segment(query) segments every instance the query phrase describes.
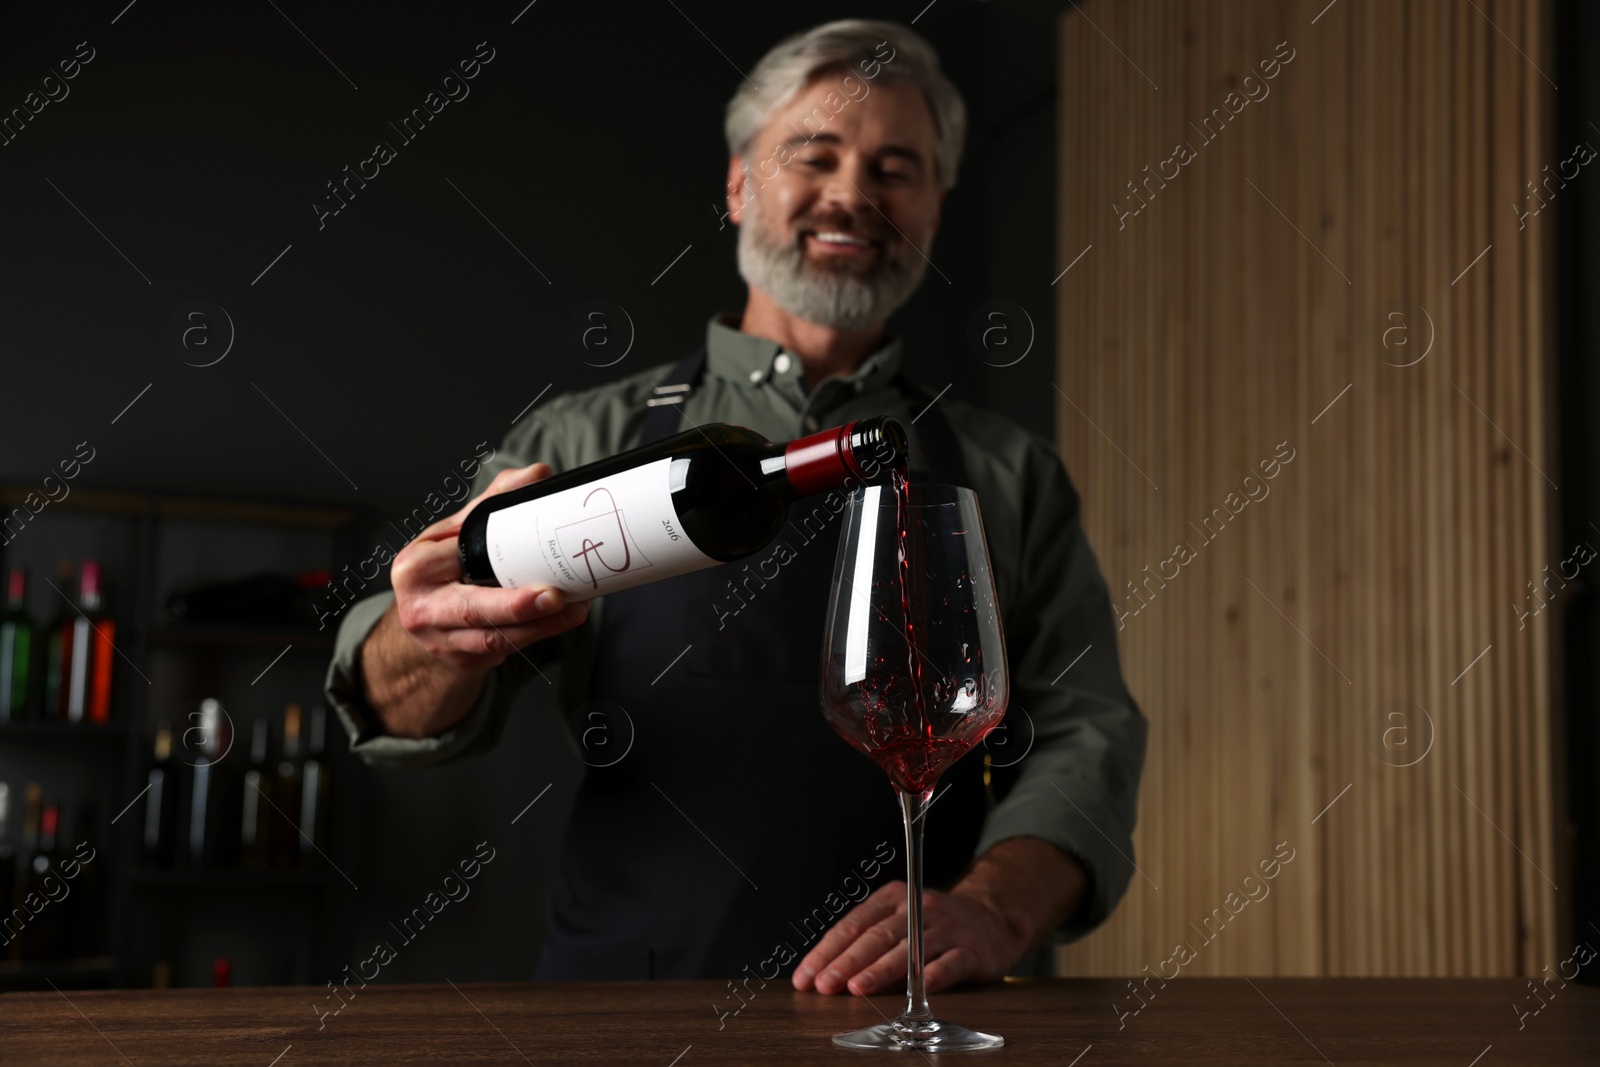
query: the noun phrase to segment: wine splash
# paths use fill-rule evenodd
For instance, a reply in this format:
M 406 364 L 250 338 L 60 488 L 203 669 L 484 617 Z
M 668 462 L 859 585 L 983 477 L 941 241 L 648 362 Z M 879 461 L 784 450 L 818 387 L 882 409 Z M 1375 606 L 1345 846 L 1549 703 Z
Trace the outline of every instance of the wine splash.
M 946 769 L 978 744 L 999 723 L 999 714 L 985 714 L 986 688 L 981 649 L 976 643 L 963 643 L 961 676 L 947 676 L 940 672 L 940 680 L 925 689 L 925 658 L 933 633 L 928 623 L 925 590 L 919 590 L 916 568 L 929 565 L 919 554 L 912 525 L 920 521 L 911 502 L 911 479 L 903 468 L 893 471 L 892 486 L 895 496 L 895 573 L 900 611 L 898 619 L 884 620 L 903 625 L 904 667 L 896 665 L 900 650 L 889 646 L 873 660 L 869 674 L 873 681 L 855 695 L 866 714 L 833 725 L 852 745 L 876 762 L 899 790 L 919 795 L 931 789 Z M 968 581 L 964 572 L 957 580 L 958 588 Z

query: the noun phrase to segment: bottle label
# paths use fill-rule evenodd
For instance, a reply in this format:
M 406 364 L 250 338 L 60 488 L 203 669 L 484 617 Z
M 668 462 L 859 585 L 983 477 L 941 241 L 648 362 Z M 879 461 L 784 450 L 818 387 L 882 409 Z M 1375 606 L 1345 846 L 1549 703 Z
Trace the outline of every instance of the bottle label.
M 563 590 L 569 603 L 716 565 L 719 561 L 701 552 L 684 532 L 672 500 L 669 456 L 627 471 L 493 512 L 486 522 L 486 548 L 492 570 L 502 587 L 519 588 L 531 585 L 551 585 Z

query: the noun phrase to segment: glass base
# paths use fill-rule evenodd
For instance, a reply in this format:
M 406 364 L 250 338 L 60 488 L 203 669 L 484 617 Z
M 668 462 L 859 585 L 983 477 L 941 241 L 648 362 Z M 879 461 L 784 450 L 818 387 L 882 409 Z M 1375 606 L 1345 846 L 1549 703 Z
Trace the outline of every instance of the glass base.
M 991 1049 L 1003 1046 L 1005 1040 L 1001 1036 L 972 1030 L 956 1025 L 933 1020 L 909 1023 L 903 1019 L 833 1036 L 833 1043 L 842 1047 L 855 1049 L 896 1051 L 911 1050 L 928 1053 Z

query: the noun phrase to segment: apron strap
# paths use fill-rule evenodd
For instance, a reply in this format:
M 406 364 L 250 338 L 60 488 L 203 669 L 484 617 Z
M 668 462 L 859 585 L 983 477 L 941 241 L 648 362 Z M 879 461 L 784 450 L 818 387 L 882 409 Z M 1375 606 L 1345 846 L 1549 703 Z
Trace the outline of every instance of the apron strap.
M 651 444 L 676 434 L 681 427 L 681 407 L 700 380 L 707 358 L 707 347 L 703 344 L 698 350 L 675 365 L 654 389 L 654 394 L 646 401 L 647 409 L 640 445 Z

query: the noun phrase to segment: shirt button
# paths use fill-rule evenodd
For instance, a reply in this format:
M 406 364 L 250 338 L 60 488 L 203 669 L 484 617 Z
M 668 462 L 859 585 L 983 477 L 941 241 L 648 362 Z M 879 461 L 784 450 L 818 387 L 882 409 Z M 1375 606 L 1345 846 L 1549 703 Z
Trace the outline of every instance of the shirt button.
M 780 353 L 776 358 L 774 362 L 774 369 L 777 373 L 782 374 L 787 373 L 790 369 L 792 365 L 792 358 L 786 353 Z
M 803 421 L 803 427 L 809 431 L 815 431 L 819 425 L 818 420 L 813 416 L 806 416 Z
M 751 370 L 749 377 L 750 383 L 758 383 L 762 380 L 763 374 L 761 370 Z

